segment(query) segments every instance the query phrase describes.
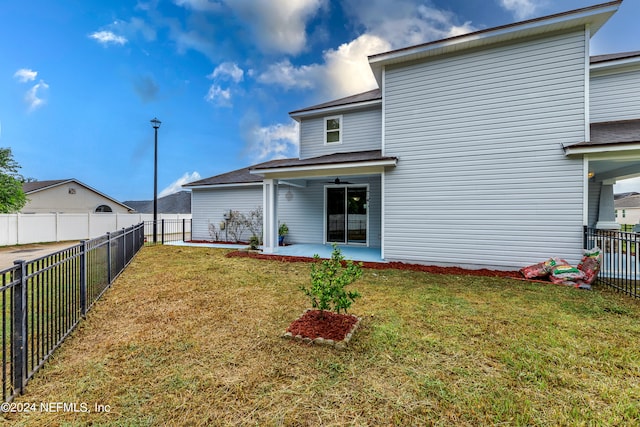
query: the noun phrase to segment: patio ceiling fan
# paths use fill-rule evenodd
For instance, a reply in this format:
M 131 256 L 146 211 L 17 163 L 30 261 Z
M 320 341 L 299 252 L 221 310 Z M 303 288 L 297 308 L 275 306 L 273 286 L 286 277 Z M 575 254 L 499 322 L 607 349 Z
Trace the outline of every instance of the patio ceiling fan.
M 336 177 L 334 181 L 325 181 L 328 183 L 337 185 L 344 184 L 351 184 L 351 182 L 339 180 L 341 179 L 338 177 Z

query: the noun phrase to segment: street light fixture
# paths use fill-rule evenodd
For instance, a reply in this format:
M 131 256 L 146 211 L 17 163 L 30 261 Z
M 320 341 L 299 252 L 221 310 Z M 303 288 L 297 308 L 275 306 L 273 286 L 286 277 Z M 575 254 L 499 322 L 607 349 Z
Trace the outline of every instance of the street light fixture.
M 157 243 L 157 163 L 158 155 L 157 157 L 158 137 L 158 129 L 161 125 L 161 121 L 154 117 L 155 118 L 150 121 L 154 130 L 155 135 L 154 154 L 154 191 L 153 214 L 153 244 Z

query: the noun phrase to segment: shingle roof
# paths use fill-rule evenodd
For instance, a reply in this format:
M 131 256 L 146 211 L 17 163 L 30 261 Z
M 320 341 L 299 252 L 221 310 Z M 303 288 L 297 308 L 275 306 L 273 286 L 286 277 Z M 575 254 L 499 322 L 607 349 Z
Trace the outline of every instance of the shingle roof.
M 262 179 L 261 177 L 254 175 L 249 172 L 249 167 L 244 167 L 246 168 L 239 169 L 200 180 L 183 185 L 183 187 L 192 187 L 206 185 L 238 184 L 262 183 Z
M 640 118 L 634 120 L 616 121 L 608 122 L 590 123 L 590 130 L 591 136 L 590 141 L 582 142 L 567 146 L 566 148 L 587 147 L 610 145 L 619 144 L 640 143 Z
M 158 202 L 157 208 L 159 213 L 183 214 L 187 214 L 191 213 L 191 191 L 181 191 L 170 195 L 158 198 L 157 202 Z M 153 213 L 153 200 L 144 200 L 142 201 L 126 201 L 123 203 L 140 213 Z
M 363 151 L 343 153 L 338 153 L 306 159 L 285 159 L 275 160 L 250 167 L 250 170 L 271 169 L 293 167 L 316 166 L 345 163 L 351 163 L 366 162 L 382 160 L 396 160 L 396 157 L 383 157 L 380 150 L 370 150 L 368 151 Z
M 634 195 L 623 198 L 614 201 L 614 204 L 615 208 L 636 208 L 640 207 L 640 195 Z
M 73 179 L 65 179 L 61 180 L 50 180 L 42 181 L 24 182 L 22 185 L 23 190 L 26 194 L 46 188 L 51 187 L 67 182 L 73 181 Z
M 373 101 L 382 99 L 381 89 L 374 89 L 369 91 L 346 97 L 301 109 L 290 112 L 289 114 L 294 116 L 301 113 L 328 108 Z
M 590 63 L 592 64 L 610 61 L 625 59 L 636 57 L 640 57 L 640 51 L 629 52 L 617 53 L 601 55 L 591 56 L 590 59 Z
M 364 151 L 344 153 L 339 153 L 304 159 L 293 158 L 272 160 L 229 172 L 204 179 L 183 185 L 183 187 L 192 187 L 212 185 L 247 184 L 260 183 L 264 180 L 259 175 L 250 173 L 251 170 L 256 170 L 280 168 L 293 167 L 316 166 L 345 163 L 350 163 L 367 162 L 381 160 L 396 160 L 396 157 L 385 157 L 381 155 L 381 150 L 372 150 L 368 151 Z

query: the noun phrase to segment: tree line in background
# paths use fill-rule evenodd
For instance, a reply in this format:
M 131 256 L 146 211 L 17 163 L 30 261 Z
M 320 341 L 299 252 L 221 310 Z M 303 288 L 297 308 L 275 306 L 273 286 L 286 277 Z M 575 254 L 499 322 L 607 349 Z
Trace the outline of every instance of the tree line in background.
M 19 212 L 26 203 L 27 200 L 23 190 L 23 183 L 30 180 L 25 179 L 18 171 L 21 167 L 13 158 L 12 152 L 10 148 L 0 148 L 0 213 L 12 213 Z

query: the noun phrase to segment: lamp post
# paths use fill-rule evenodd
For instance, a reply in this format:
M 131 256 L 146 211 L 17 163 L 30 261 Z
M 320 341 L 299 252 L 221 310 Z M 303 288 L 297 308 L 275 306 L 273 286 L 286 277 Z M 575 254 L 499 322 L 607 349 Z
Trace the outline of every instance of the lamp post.
M 157 243 L 157 163 L 158 155 L 157 157 L 158 135 L 158 129 L 161 125 L 161 121 L 154 117 L 155 118 L 150 121 L 154 129 L 155 136 L 154 151 L 154 191 L 153 214 L 153 244 Z

